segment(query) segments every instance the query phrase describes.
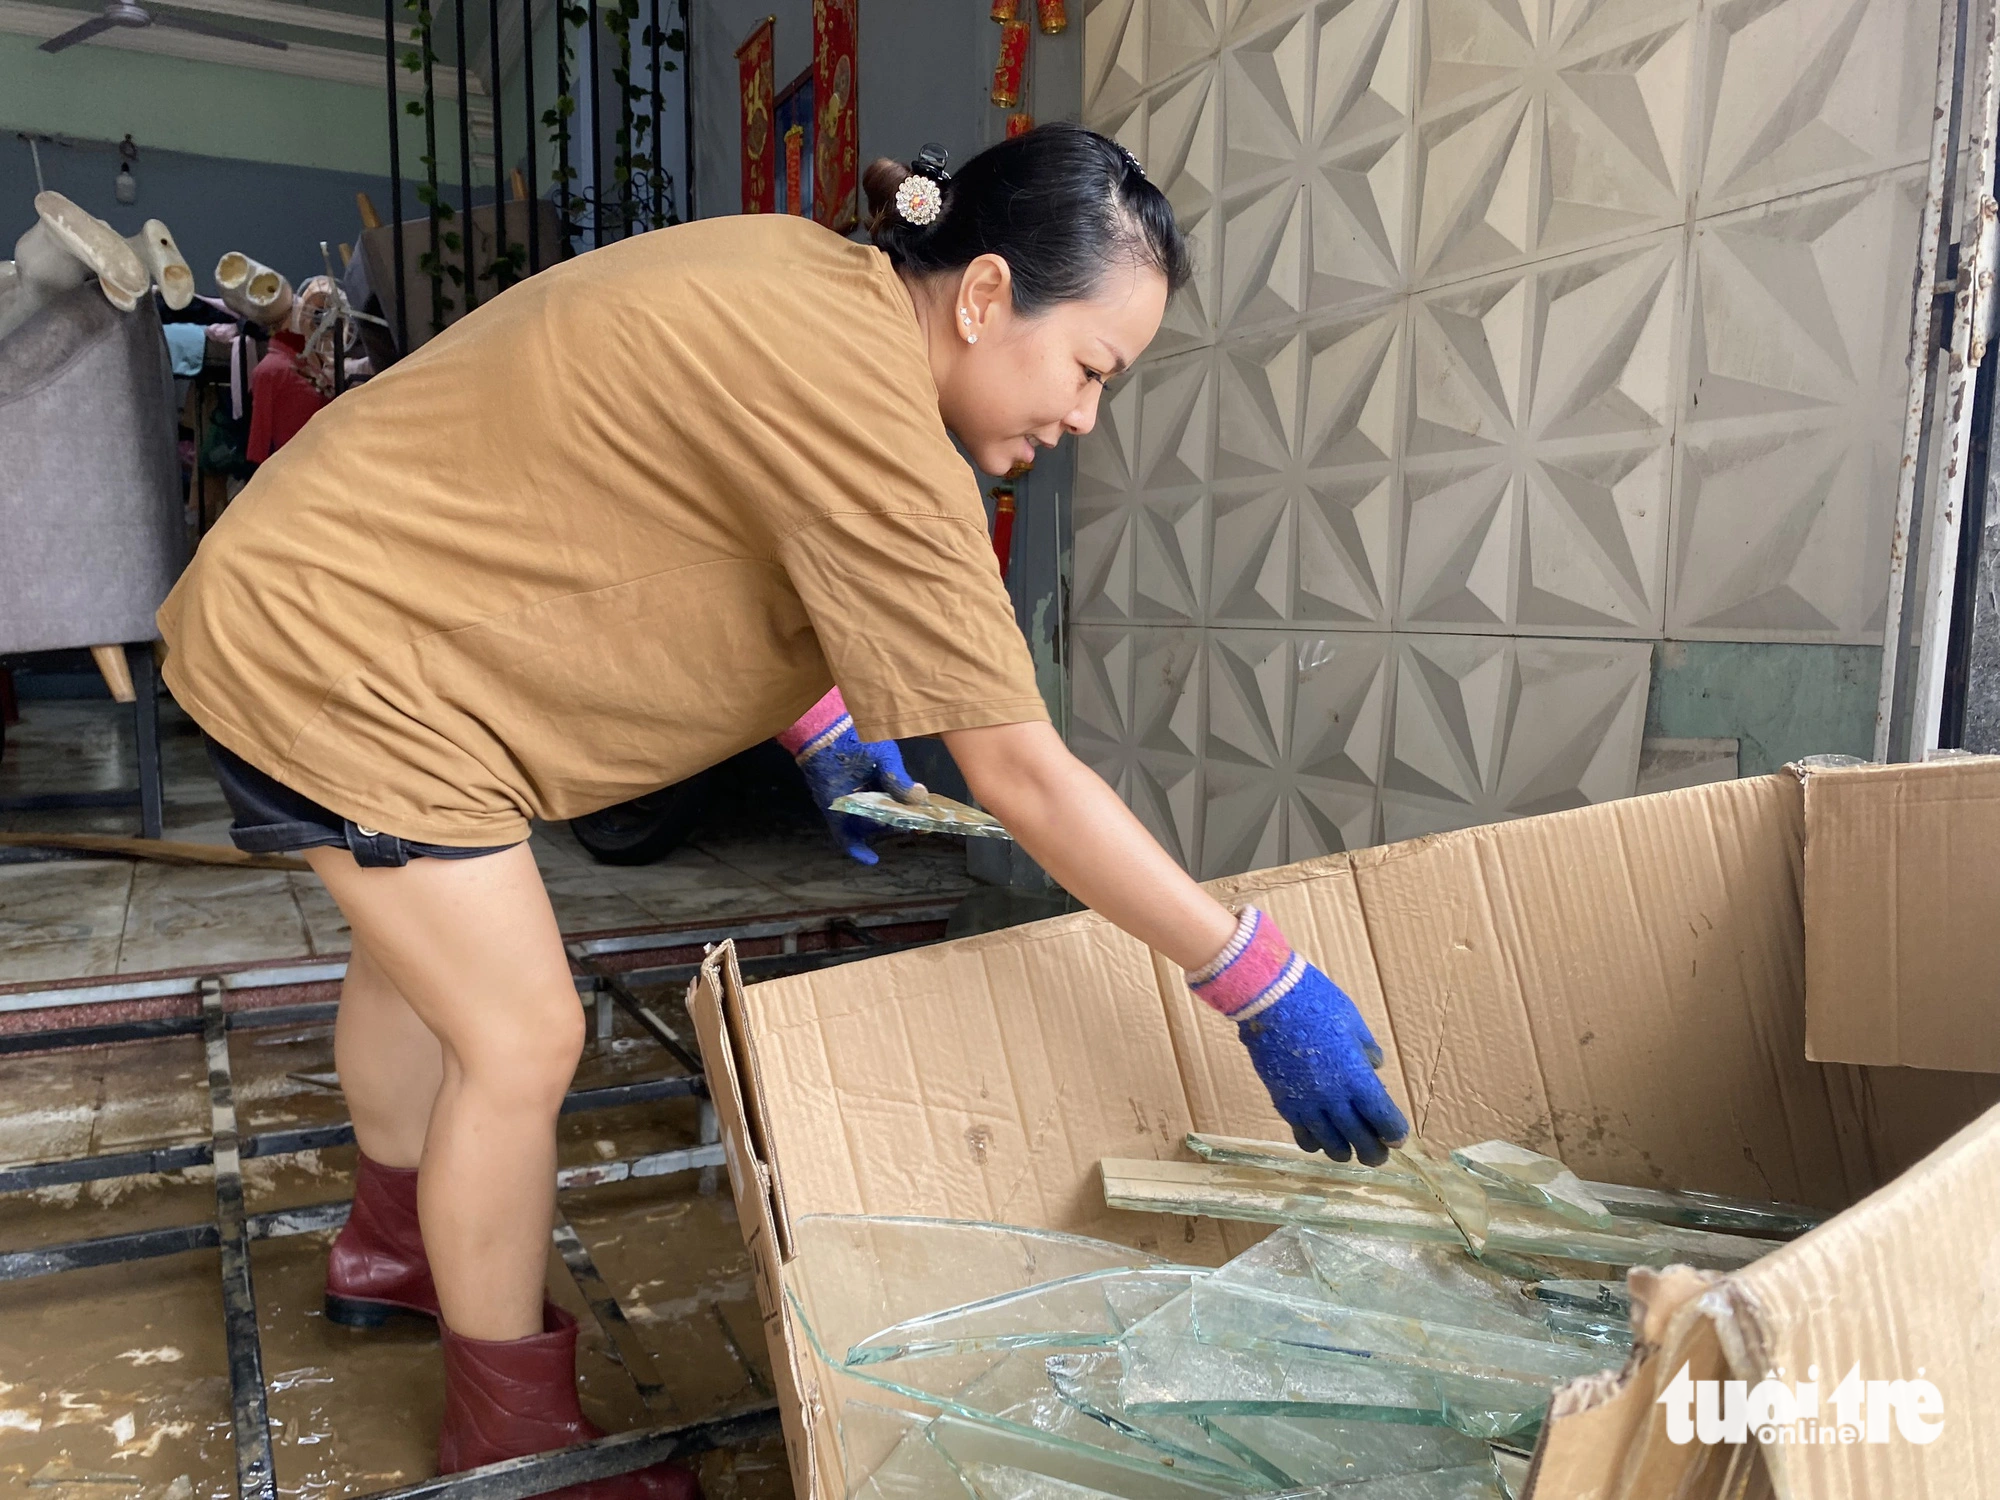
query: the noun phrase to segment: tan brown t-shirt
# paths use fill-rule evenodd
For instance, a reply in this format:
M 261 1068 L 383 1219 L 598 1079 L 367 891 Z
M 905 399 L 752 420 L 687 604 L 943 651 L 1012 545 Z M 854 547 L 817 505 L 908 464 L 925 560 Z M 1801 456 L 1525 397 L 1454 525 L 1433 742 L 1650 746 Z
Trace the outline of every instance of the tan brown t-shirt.
M 836 681 L 866 739 L 1047 718 L 987 537 L 975 478 L 945 434 L 913 303 L 883 255 L 793 216 L 715 219 L 639 236 L 565 263 L 511 289 L 319 415 L 264 466 L 228 510 L 160 611 L 168 681 L 181 705 L 215 738 L 267 773 L 358 823 L 415 840 L 495 845 L 525 837 L 525 819 L 573 817 L 681 779 L 789 726 Z

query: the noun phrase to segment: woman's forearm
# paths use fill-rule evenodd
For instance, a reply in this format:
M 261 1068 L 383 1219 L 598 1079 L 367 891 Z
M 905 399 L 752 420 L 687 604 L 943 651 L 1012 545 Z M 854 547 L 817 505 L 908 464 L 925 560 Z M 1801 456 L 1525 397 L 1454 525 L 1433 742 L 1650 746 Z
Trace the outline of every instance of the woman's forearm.
M 951 732 L 943 736 L 974 794 L 1057 883 L 1102 916 L 1190 971 L 1208 962 L 1229 942 L 1237 920 L 1183 871 L 1102 779 L 1075 758 L 1049 725 L 1036 722 Z

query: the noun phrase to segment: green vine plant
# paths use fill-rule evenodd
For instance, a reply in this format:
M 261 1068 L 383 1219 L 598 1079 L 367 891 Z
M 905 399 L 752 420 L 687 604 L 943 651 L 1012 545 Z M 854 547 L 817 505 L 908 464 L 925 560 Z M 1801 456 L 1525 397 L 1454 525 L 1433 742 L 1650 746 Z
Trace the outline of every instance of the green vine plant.
M 555 152 L 551 170 L 552 186 L 557 195 L 557 206 L 565 227 L 565 238 L 580 221 L 586 203 L 578 193 L 579 169 L 570 155 L 572 140 L 571 122 L 576 110 L 575 94 L 566 87 L 541 118 Z M 573 80 L 575 75 L 575 50 L 571 39 L 578 28 L 588 24 L 589 12 L 585 6 L 560 0 L 557 6 L 558 74 L 563 80 Z
M 640 0 L 605 0 L 600 12 L 616 48 L 611 73 L 620 101 L 619 126 L 614 135 L 613 173 L 601 219 L 609 228 L 662 227 L 680 222 L 672 180 L 661 161 L 649 110 L 651 87 L 633 78 L 634 29 L 640 15 Z M 464 286 L 463 241 L 458 213 L 442 192 L 438 167 L 434 90 L 428 89 L 404 105 L 406 113 L 424 123 L 425 149 L 418 158 L 425 172 L 416 194 L 435 226 L 434 238 L 418 257 L 418 269 L 431 280 L 432 333 L 442 332 Z M 577 99 L 573 89 L 565 89 L 540 118 L 559 163 L 550 172 L 560 214 L 571 231 L 580 230 L 595 207 L 577 162 L 569 158 Z M 400 56 L 403 69 L 429 77 L 442 59 L 434 46 L 434 16 L 431 0 L 402 0 L 411 18 L 411 43 Z M 573 0 L 558 0 L 561 77 L 574 79 L 576 71 L 575 35 L 591 23 L 588 6 Z M 526 276 L 527 246 L 507 242 L 478 273 L 503 287 Z M 650 22 L 639 29 L 636 45 L 685 55 L 687 0 L 679 0 L 683 25 L 656 33 Z M 650 205 L 652 184 L 661 181 L 662 210 L 655 216 Z M 662 56 L 661 73 L 680 71 L 680 63 Z M 633 195 L 631 211 L 624 208 L 627 190 Z M 496 204 L 502 195 L 496 166 Z
M 649 87 L 633 78 L 634 28 L 639 19 L 640 0 L 606 0 L 599 11 L 615 46 L 611 74 L 620 103 L 618 127 L 613 136 L 612 177 L 606 188 L 606 202 L 598 206 L 583 183 L 580 165 L 573 159 L 553 171 L 565 222 L 580 230 L 588 215 L 612 229 L 657 228 L 680 222 L 674 203 L 673 184 L 659 158 L 659 143 L 653 139 Z M 578 100 L 566 90 L 541 117 L 560 162 L 568 158 Z M 574 78 L 576 53 L 571 38 L 591 23 L 588 6 L 560 0 L 562 77 Z M 682 0 L 683 26 L 657 33 L 657 45 L 664 50 L 684 54 L 686 0 Z M 656 44 L 656 33 L 649 23 L 639 30 L 637 45 L 651 50 Z M 662 211 L 656 216 L 650 208 L 652 183 L 662 179 Z M 680 64 L 662 56 L 661 73 L 679 71 Z M 628 189 L 632 198 L 632 209 L 624 208 Z
M 418 258 L 418 268 L 431 279 L 432 333 L 443 332 L 447 314 L 457 309 L 457 300 L 444 289 L 447 278 L 457 288 L 464 284 L 463 266 L 440 255 L 440 249 L 455 254 L 462 251 L 464 243 L 458 228 L 453 227 L 458 214 L 441 193 L 437 161 L 435 112 L 425 104 L 436 99 L 430 88 L 404 106 L 408 115 L 424 120 L 426 148 L 419 158 L 426 174 L 417 189 L 417 197 L 430 214 L 435 230 L 433 239 Z M 440 59 L 433 44 L 433 16 L 430 0 L 404 0 L 405 9 L 413 15 L 413 43 L 402 55 L 402 67 L 413 73 L 423 73 L 427 80 Z

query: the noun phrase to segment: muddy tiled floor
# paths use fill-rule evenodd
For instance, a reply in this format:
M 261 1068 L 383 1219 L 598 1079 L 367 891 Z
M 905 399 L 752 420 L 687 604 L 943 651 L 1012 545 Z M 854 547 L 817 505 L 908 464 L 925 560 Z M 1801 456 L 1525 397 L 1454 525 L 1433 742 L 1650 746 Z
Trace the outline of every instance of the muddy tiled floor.
M 0 1491 L 51 1500 L 161 1500 L 184 1474 L 198 1497 L 226 1500 L 235 1492 L 217 1255 L 195 1253 L 0 1285 Z M 550 1295 L 580 1315 L 585 1330 L 580 1360 L 585 1407 L 608 1430 L 709 1417 L 769 1399 L 771 1381 L 751 1274 L 726 1185 L 704 1196 L 694 1173 L 567 1191 L 559 1204 L 615 1294 L 664 1393 L 650 1412 L 605 1345 L 561 1261 L 551 1255 Z M 253 1262 L 280 1493 L 302 1500 L 364 1495 L 431 1474 L 441 1391 L 435 1334 L 417 1323 L 362 1334 L 328 1325 L 320 1312 L 326 1243 L 324 1234 L 257 1242 Z M 199 1042 L 178 1038 L 0 1061 L 0 1164 L 202 1139 L 208 1126 Z M 206 1168 L 0 1196 L 0 1249 L 11 1250 L 210 1218 L 213 1186 Z M 232 1031 L 230 1053 L 244 1132 L 342 1120 L 345 1106 L 323 1077 L 332 1070 L 331 1026 Z M 631 1157 L 697 1142 L 696 1102 L 673 1100 L 563 1117 L 559 1133 L 564 1166 Z M 250 1212 L 346 1197 L 354 1154 L 345 1149 L 245 1161 Z M 776 1445 L 706 1458 L 703 1478 L 711 1500 L 782 1500 L 791 1494 L 783 1451 Z M 576 1084 L 595 1086 L 674 1073 L 660 1049 L 624 1028 L 589 1047 Z
M 346 953 L 351 943 L 340 914 L 315 877 L 301 873 L 81 861 L 0 866 L 0 984 Z M 537 824 L 532 844 L 564 933 L 577 934 L 922 898 L 953 902 L 971 889 L 961 842 L 896 834 L 881 841 L 882 863 L 865 868 L 834 850 L 807 811 L 749 807 L 716 815 L 689 843 L 654 865 L 621 868 L 597 864 L 562 824 Z M 6 757 L 0 764 L 0 795 L 109 789 L 136 784 L 131 710 L 106 702 L 33 700 L 23 704 L 23 722 L 7 731 Z M 226 845 L 229 816 L 193 723 L 170 703 L 162 703 L 166 838 Z M 136 833 L 135 809 L 0 814 L 0 831 Z

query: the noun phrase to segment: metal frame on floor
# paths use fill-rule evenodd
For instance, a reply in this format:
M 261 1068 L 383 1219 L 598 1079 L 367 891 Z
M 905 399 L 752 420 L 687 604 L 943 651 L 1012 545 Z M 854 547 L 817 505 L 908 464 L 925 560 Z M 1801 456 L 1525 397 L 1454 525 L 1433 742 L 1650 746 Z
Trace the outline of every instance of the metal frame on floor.
M 60 988 L 0 996 L 0 1012 L 199 997 L 199 1014 L 0 1036 L 7 1050 L 45 1049 L 199 1032 L 205 1049 L 211 1121 L 209 1139 L 133 1151 L 44 1160 L 0 1170 L 0 1193 L 211 1166 L 217 1207 L 212 1220 L 0 1254 L 0 1282 L 212 1248 L 219 1250 L 239 1500 L 278 1500 L 250 1250 L 252 1241 L 330 1230 L 344 1223 L 351 1204 L 343 1200 L 251 1215 L 245 1208 L 241 1162 L 351 1143 L 351 1123 L 242 1134 L 237 1124 L 228 1036 L 230 1029 L 322 1022 L 333 1019 L 333 1001 L 225 1009 L 225 994 L 337 982 L 345 964 L 319 964 Z M 558 1192 L 635 1178 L 700 1171 L 702 1192 L 713 1192 L 724 1159 L 698 1056 L 635 988 L 692 979 L 699 963 L 674 961 L 618 970 L 618 963 L 681 957 L 724 938 L 776 950 L 743 959 L 745 971 L 770 977 L 898 950 L 940 937 L 949 906 L 911 904 L 856 912 L 802 914 L 715 928 L 689 927 L 571 943 L 572 962 L 595 971 L 575 976 L 580 1000 L 595 1010 L 597 1036 L 608 1039 L 619 1009 L 686 1070 L 682 1075 L 571 1092 L 564 1114 L 679 1097 L 702 1100 L 698 1146 L 567 1169 L 558 1174 Z M 662 1425 L 380 1492 L 367 1500 L 516 1500 L 724 1447 L 767 1439 L 780 1431 L 774 1403 L 705 1421 Z M 650 1414 L 666 1419 L 673 1407 L 614 1295 L 566 1218 L 559 1217 L 554 1244 L 602 1332 L 609 1352 Z

